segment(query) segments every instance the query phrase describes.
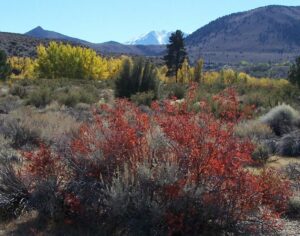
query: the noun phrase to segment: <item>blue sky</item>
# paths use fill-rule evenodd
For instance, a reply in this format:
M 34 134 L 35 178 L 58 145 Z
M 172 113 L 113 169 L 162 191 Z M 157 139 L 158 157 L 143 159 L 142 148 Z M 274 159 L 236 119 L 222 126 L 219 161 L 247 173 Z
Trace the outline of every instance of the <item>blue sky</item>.
M 190 33 L 202 26 L 219 17 L 232 13 L 247 10 L 266 5 L 284 5 L 295 6 L 300 5 L 300 0 L 192 0 L 0 0 L 1 13 L 0 16 L 0 31 L 23 33 L 39 25 L 46 29 L 53 30 L 71 36 L 87 40 L 93 42 L 102 42 L 112 40 L 123 42 L 127 41 L 134 37 L 152 30 L 165 30 L 172 31 L 178 29 Z

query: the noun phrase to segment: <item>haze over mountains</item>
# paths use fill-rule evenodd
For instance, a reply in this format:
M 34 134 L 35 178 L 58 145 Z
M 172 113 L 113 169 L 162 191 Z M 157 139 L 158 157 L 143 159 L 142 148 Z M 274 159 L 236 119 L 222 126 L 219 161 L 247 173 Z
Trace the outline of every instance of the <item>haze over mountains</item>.
M 261 62 L 292 60 L 296 55 L 300 55 L 300 7 L 274 6 L 268 6 L 252 10 L 233 14 L 219 18 L 190 34 L 186 39 L 186 46 L 191 60 L 193 61 L 203 56 L 205 60 L 217 63 L 229 63 L 238 62 L 243 60 Z M 163 31 L 159 32 L 153 31 L 131 41 L 127 45 L 116 42 L 109 42 L 96 44 L 68 36 L 52 31 L 44 30 L 40 26 L 24 34 L 25 36 L 18 35 L 18 38 L 26 37 L 26 41 L 47 40 L 51 39 L 67 41 L 77 44 L 81 44 L 85 46 L 90 47 L 104 54 L 125 54 L 149 56 L 162 56 L 166 48 L 163 44 L 167 43 L 170 32 Z M 4 42 L 9 43 L 9 39 L 13 40 L 11 34 L 0 33 L 0 47 L 7 50 L 4 46 Z M 16 43 L 23 44 L 16 39 Z

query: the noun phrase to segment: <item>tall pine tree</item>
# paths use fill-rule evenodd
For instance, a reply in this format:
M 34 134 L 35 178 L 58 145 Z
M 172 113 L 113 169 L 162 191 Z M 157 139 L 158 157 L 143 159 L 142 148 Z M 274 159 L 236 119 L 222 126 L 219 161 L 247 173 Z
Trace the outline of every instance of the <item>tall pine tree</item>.
M 167 54 L 164 58 L 165 61 L 168 68 L 167 76 L 176 76 L 176 83 L 177 81 L 177 73 L 178 71 L 181 67 L 187 55 L 184 44 L 184 35 L 181 30 L 177 30 L 176 32 L 171 35 L 169 39 L 169 43 L 167 46 Z

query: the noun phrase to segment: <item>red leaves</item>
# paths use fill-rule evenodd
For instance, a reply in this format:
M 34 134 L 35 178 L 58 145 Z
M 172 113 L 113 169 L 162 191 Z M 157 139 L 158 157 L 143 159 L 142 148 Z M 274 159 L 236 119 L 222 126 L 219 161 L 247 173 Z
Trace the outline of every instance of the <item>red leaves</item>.
M 65 205 L 69 207 L 70 208 L 70 212 L 75 213 L 80 213 L 81 207 L 80 201 L 75 195 L 70 193 L 66 193 L 64 197 L 64 201 Z
M 189 103 L 195 99 L 195 87 L 192 88 L 186 101 L 179 105 L 168 101 L 152 104 L 153 115 L 145 114 L 132 104 L 124 100 L 117 100 L 113 107 L 102 106 L 100 115 L 95 112 L 95 121 L 90 124 L 83 124 L 80 129 L 78 137 L 74 139 L 70 145 L 72 151 L 69 158 L 85 176 L 103 181 L 108 187 L 117 170 L 121 170 L 126 166 L 134 180 L 138 181 L 136 170 L 139 165 L 146 164 L 151 170 L 168 163 L 179 168 L 174 182 L 160 181 L 161 185 L 153 189 L 153 196 L 159 196 L 165 201 L 163 205 L 176 202 L 190 194 L 186 189 L 196 187 L 202 190 L 201 194 L 188 196 L 192 199 L 197 197 L 197 202 L 201 202 L 202 209 L 193 209 L 193 213 L 186 213 L 187 209 L 167 209 L 165 221 L 171 234 L 177 232 L 183 232 L 186 227 L 186 219 L 199 215 L 209 213 L 211 208 L 215 210 L 211 220 L 218 224 L 247 222 L 250 228 L 254 228 L 251 222 L 255 222 L 255 217 L 267 221 L 269 228 L 277 228 L 276 220 L 285 207 L 289 196 L 289 190 L 288 183 L 272 171 L 265 171 L 261 175 L 256 176 L 245 170 L 245 166 L 252 162 L 251 155 L 254 146 L 248 141 L 237 138 L 233 132 L 233 128 L 237 121 L 243 117 L 234 90 L 227 90 L 215 97 L 214 101 L 219 108 L 220 113 L 216 115 L 210 110 L 207 102 L 201 102 L 201 112 L 195 113 L 189 109 Z M 64 170 L 58 168 L 61 160 L 42 144 L 38 152 L 32 152 L 25 155 L 28 162 L 27 170 L 36 176 L 46 177 L 50 174 L 55 174 L 61 177 L 65 175 Z M 70 208 L 72 212 L 79 214 L 81 205 L 79 200 L 73 193 L 65 195 L 64 201 Z M 159 141 L 154 139 L 152 134 L 159 131 L 163 140 L 159 145 L 151 145 Z M 69 178 L 76 177 L 77 172 L 71 168 Z M 159 182 L 155 173 L 152 177 L 155 184 Z M 193 221 L 203 223 L 204 219 L 193 219 Z
M 150 127 L 150 119 L 148 115 L 141 112 L 132 104 L 125 100 L 116 100 L 115 106 L 112 108 L 105 106 L 101 107 L 102 115 L 95 114 L 95 123 L 88 125 L 84 124 L 80 130 L 80 135 L 72 142 L 71 146 L 73 153 L 74 162 L 80 162 L 84 159 L 86 163 L 91 163 L 90 167 L 92 175 L 99 176 L 103 170 L 93 164 L 94 155 L 102 155 L 106 163 L 106 167 L 113 173 L 117 166 L 121 166 L 126 163 L 133 163 L 131 159 L 138 158 L 136 159 L 142 158 L 142 154 L 146 151 L 145 149 L 147 142 L 146 135 Z
M 164 192 L 165 192 L 167 197 L 174 199 L 178 197 L 180 193 L 181 189 L 180 187 L 175 184 L 171 185 L 168 185 L 164 187 Z
M 283 213 L 286 209 L 287 205 L 286 203 L 287 203 L 292 194 L 290 186 L 290 182 L 284 178 L 285 177 L 276 171 L 271 169 L 266 169 L 268 170 L 263 170 L 263 171 L 258 178 L 260 187 L 263 194 L 263 198 L 262 200 L 264 205 L 268 205 L 273 211 L 279 213 L 279 214 Z
M 258 215 L 264 215 L 264 212 L 260 212 L 262 208 L 266 207 L 267 211 L 271 210 L 273 219 L 277 218 L 278 211 L 283 210 L 282 206 L 287 205 L 288 195 L 288 187 L 284 188 L 280 180 L 274 180 L 277 184 L 271 184 L 268 178 L 273 178 L 274 175 L 269 172 L 261 177 L 257 177 L 246 171 L 244 167 L 252 162 L 251 156 L 254 146 L 246 140 L 241 140 L 234 135 L 233 128 L 237 121 L 243 117 L 243 113 L 240 111 L 234 90 L 227 90 L 213 98 L 220 112 L 217 117 L 205 107 L 205 103 L 202 103 L 202 110 L 207 112 L 197 114 L 187 109 L 187 104 L 181 104 L 180 107 L 167 102 L 160 108 L 157 103 L 153 107 L 156 112 L 155 119 L 165 134 L 172 144 L 174 153 L 176 158 L 171 160 L 180 166 L 180 170 L 185 174 L 185 183 L 205 186 L 206 190 L 202 200 L 208 206 L 220 208 L 221 215 L 215 212 L 215 216 L 219 221 L 223 221 L 227 216 L 234 222 L 251 220 L 250 219 L 254 212 Z M 166 193 L 172 198 L 176 199 L 182 190 L 176 185 L 172 185 L 165 188 Z M 275 220 L 270 226 L 270 228 L 276 228 Z
M 169 236 L 178 235 L 176 234 L 181 235 L 180 232 L 182 232 L 184 227 L 184 215 L 182 214 L 177 214 L 170 213 L 166 214 L 166 221 L 168 225 L 168 234 Z
M 23 153 L 23 156 L 27 162 L 25 166 L 25 171 L 29 173 L 30 175 L 41 178 L 47 178 L 47 177 L 55 174 L 59 167 L 59 157 L 55 156 L 47 146 L 43 144 L 41 144 L 39 150 L 35 152 L 27 152 Z

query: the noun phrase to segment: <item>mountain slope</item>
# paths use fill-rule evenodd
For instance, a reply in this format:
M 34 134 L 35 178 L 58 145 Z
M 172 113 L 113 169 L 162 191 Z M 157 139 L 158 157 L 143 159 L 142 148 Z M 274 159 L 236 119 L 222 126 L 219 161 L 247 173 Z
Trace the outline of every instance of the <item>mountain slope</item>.
M 112 41 L 101 43 L 92 43 L 79 39 L 75 38 L 59 33 L 53 31 L 49 31 L 42 28 L 42 27 L 39 26 L 24 34 L 27 36 L 37 39 L 65 41 L 82 45 L 88 47 L 92 48 L 100 53 L 107 55 L 112 54 L 123 54 L 143 56 L 159 56 L 165 49 L 157 45 L 151 45 L 143 47 L 139 45 L 126 45 L 116 42 Z
M 12 33 L 0 32 L 0 49 L 5 51 L 9 56 L 27 56 L 32 57 L 36 56 L 36 47 L 41 44 L 48 45 L 50 41 L 54 41 L 68 43 L 72 45 L 79 45 L 85 47 L 89 47 L 95 50 L 99 53 L 105 55 L 121 55 L 121 54 L 137 56 L 161 56 L 165 50 L 165 46 L 155 45 L 151 46 L 137 45 L 124 45 L 117 42 L 112 41 L 98 44 L 89 43 L 85 41 L 71 40 L 69 38 L 57 39 L 53 39 L 37 37 L 34 37 L 22 34 Z
M 9 57 L 10 56 L 33 57 L 36 55 L 36 47 L 40 44 L 48 45 L 49 41 L 50 40 L 45 39 L 40 39 L 31 37 L 26 35 L 13 33 L 0 32 L 0 49 L 5 51 Z
M 145 56 L 161 56 L 165 50 L 165 46 L 163 45 L 125 45 L 117 42 L 111 41 L 107 42 L 98 44 L 90 44 L 90 47 L 101 53 L 106 55 L 113 54 L 124 54 L 128 55 Z
M 234 14 L 222 17 L 197 30 L 186 38 L 186 44 L 191 47 L 196 47 L 204 49 L 206 51 L 235 51 L 268 52 L 291 52 L 300 48 L 300 7 L 272 6 L 268 6 L 244 12 Z
M 89 42 L 79 39 L 64 35 L 56 32 L 43 29 L 41 26 L 39 26 L 26 33 L 24 34 L 26 35 L 34 38 L 47 39 L 63 40 L 67 41 L 76 42 L 74 43 L 88 44 Z

